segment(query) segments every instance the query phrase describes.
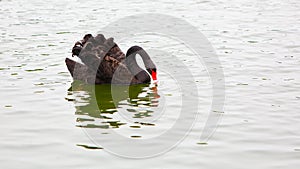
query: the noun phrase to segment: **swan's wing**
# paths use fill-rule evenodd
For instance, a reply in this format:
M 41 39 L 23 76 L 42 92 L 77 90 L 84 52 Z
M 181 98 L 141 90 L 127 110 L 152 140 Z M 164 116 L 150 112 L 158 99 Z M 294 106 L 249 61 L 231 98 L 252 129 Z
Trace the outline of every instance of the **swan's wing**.
M 74 80 L 80 80 L 89 83 L 95 83 L 93 82 L 92 82 L 96 74 L 96 72 L 91 70 L 88 66 L 85 65 L 75 61 L 68 58 L 66 58 L 65 61 L 66 64 L 68 69 Z
M 125 82 L 124 79 L 131 79 L 131 74 L 123 62 L 125 58 L 125 55 L 118 46 L 113 40 L 113 38 L 106 39 L 101 33 L 94 38 L 90 38 L 81 51 L 79 57 L 86 66 L 92 71 L 96 72 L 97 79 L 99 79 L 105 83 L 111 83 L 111 81 L 114 77 L 114 81 L 119 82 Z M 117 74 L 115 74 L 116 72 L 117 70 Z
M 101 63 L 98 70 L 97 75 L 101 75 L 99 76 L 104 77 L 111 79 L 110 83 L 111 82 L 113 84 L 127 84 L 125 85 L 132 84 L 137 84 L 142 82 L 138 81 L 135 77 L 134 78 L 125 64 L 110 56 L 105 56 L 103 63 L 102 61 Z M 101 70 L 103 71 L 98 71 Z
M 90 38 L 88 41 L 84 46 L 79 55 L 79 58 L 88 66 L 92 66 L 94 65 L 92 64 L 96 62 L 99 66 L 99 62 L 106 56 L 109 56 L 114 58 L 121 62 L 122 61 L 125 59 L 125 55 L 114 41 L 114 39 L 112 38 L 105 39 L 105 38 L 102 34 L 98 34 L 95 38 Z

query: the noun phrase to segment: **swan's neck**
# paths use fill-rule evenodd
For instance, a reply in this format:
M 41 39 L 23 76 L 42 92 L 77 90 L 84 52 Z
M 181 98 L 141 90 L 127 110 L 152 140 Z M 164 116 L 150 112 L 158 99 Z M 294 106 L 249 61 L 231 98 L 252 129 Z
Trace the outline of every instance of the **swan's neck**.
M 151 75 L 153 74 L 152 72 L 154 69 L 156 74 L 156 67 L 155 65 L 150 58 L 150 57 L 146 51 L 142 48 L 138 46 L 131 46 L 133 47 L 129 48 L 126 54 L 126 64 L 128 68 L 134 76 L 141 72 L 145 71 L 137 64 L 136 59 L 136 54 L 138 54 L 141 56 L 145 66 L 147 70 Z M 148 78 L 150 78 L 148 74 L 142 73 L 145 75 L 143 76 L 148 76 Z

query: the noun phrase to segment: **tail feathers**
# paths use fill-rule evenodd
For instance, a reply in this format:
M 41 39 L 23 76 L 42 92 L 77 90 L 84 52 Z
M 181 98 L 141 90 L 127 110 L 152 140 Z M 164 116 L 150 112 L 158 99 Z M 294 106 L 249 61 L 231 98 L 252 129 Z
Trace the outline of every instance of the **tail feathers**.
M 76 62 L 68 58 L 67 59 L 66 57 L 65 62 L 69 71 L 73 78 L 74 69 L 75 69 Z

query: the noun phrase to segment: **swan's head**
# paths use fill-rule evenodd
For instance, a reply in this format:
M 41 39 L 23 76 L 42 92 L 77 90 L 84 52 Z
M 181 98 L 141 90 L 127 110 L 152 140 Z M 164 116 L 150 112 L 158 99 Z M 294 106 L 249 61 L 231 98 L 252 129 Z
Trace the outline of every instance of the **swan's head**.
M 148 68 L 147 70 L 148 72 L 151 76 L 154 82 L 158 81 L 157 80 L 157 72 L 156 68 Z

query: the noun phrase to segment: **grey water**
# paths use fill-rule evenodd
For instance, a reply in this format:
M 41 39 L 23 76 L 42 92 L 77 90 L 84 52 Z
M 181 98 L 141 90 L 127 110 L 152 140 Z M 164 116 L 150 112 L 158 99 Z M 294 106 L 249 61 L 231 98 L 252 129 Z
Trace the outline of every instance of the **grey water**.
M 300 92 L 300 43 L 300 3 L 295 0 L 268 0 L 264 1 L 250 0 L 231 1 L 219 0 L 209 1 L 199 0 L 175 2 L 170 0 L 156 1 L 143 1 L 139 0 L 125 1 L 108 0 L 98 1 L 85 1 L 81 0 L 53 1 L 22 0 L 18 1 L 2 0 L 0 4 L 0 125 L 0 168 L 7 168 L 125 168 L 143 168 L 147 169 L 174 168 L 207 168 L 211 169 L 226 168 L 259 168 L 263 169 L 300 168 L 300 116 L 299 112 Z M 208 40 L 218 56 L 225 78 L 225 95 L 224 110 L 219 112 L 220 118 L 211 137 L 204 142 L 200 139 L 211 110 L 213 87 L 209 74 L 199 58 L 179 41 L 155 34 L 133 35 L 124 39 L 114 39 L 125 53 L 130 46 L 137 45 L 144 47 L 158 66 L 158 85 L 150 84 L 127 87 L 103 85 L 95 86 L 73 81 L 64 63 L 64 59 L 71 56 L 72 45 L 86 33 L 98 34 L 104 27 L 124 17 L 148 13 L 165 14 L 182 19 L 198 29 Z M 189 113 L 196 110 L 197 115 L 192 126 L 183 139 L 162 153 L 149 158 L 137 159 L 129 158 L 118 155 L 118 150 L 142 156 L 145 152 L 136 151 L 132 146 L 126 147 L 127 143 L 119 143 L 117 137 L 112 137 L 113 133 L 133 142 L 145 141 L 144 150 L 155 149 L 157 143 L 163 145 L 164 140 L 155 140 L 169 130 L 179 121 L 180 113 Z M 197 91 L 184 93 L 174 74 L 170 73 L 170 67 L 175 67 L 177 71 L 188 67 Z M 191 109 L 195 106 L 192 101 L 187 110 L 181 111 L 184 95 L 197 95 L 198 109 Z M 173 132 L 174 137 L 184 131 L 178 130 Z M 189 77 L 184 77 L 182 81 L 191 83 Z M 163 55 L 156 50 L 165 51 Z M 100 139 L 93 137 L 95 133 Z

